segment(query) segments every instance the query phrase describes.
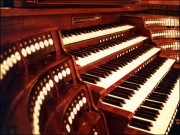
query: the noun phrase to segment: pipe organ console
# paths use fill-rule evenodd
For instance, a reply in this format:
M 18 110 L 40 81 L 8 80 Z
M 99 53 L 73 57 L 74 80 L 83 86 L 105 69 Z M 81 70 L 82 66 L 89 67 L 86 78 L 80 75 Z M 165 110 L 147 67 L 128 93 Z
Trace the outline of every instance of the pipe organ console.
M 139 14 L 138 17 L 142 18 L 142 20 L 147 30 L 148 29 L 150 32 L 151 38 L 155 44 L 161 48 L 162 48 L 162 50 L 161 54 L 164 56 L 171 58 L 176 59 L 176 63 L 179 63 L 179 47 L 180 49 L 179 42 L 180 35 L 179 26 L 179 17 L 166 16 L 160 15 L 149 15 L 147 18 L 147 16 L 143 14 Z M 136 16 L 132 16 L 130 18 L 134 17 Z
M 131 119 L 125 132 L 127 131 L 127 134 L 133 134 L 138 131 L 138 134 L 142 132 L 145 134 L 166 134 L 168 133 L 173 122 L 172 122 L 174 118 L 177 111 L 176 107 L 177 107 L 179 100 L 179 82 L 178 78 L 179 74 L 177 69 L 171 69 L 168 73 L 164 75 L 164 76 L 159 83 L 151 93 L 147 96 L 143 102 L 139 107 L 134 114 L 132 119 Z M 176 79 L 172 80 L 171 79 L 172 77 Z M 137 74 L 139 73 L 138 71 Z
M 156 16 L 153 17 L 149 19 L 149 22 L 153 22 L 155 23 L 151 24 L 153 25 L 148 25 L 147 28 L 151 31 L 152 35 L 152 37 L 154 41 L 159 47 L 163 49 L 162 54 L 162 55 L 166 56 L 170 56 L 168 57 L 176 59 L 176 63 L 179 63 L 179 49 L 177 48 L 180 48 L 179 40 L 180 36 L 179 26 L 179 18 L 175 17 L 171 18 L 173 17 L 167 16 L 163 16 L 158 19 L 157 18 L 155 22 L 153 21 L 153 18 L 156 18 Z M 146 18 L 145 21 L 146 23 Z M 169 49 L 166 49 L 167 48 Z
M 40 31 L 36 31 L 32 34 L 26 35 L 21 39 L 6 45 L 1 56 L 1 68 L 3 72 L 1 72 L 1 84 L 3 93 L 1 93 L 7 97 L 1 97 L 4 101 L 3 107 L 7 109 L 5 122 L 6 128 L 5 132 L 13 134 L 16 133 L 43 134 L 47 133 L 66 134 L 73 134 L 77 133 L 82 134 L 107 134 L 108 132 L 106 125 L 104 116 L 92 103 L 92 98 L 87 87 L 84 83 L 80 82 L 76 74 L 76 70 L 71 57 L 63 51 L 61 44 L 58 37 L 58 32 L 56 28 L 47 29 Z M 12 98 L 12 101 L 8 101 L 10 97 Z
M 2 8 L 1 50 L 0 59 L 1 70 L 0 74 L 1 96 L 1 133 L 14 134 L 106 134 L 179 134 L 179 104 L 180 99 L 179 94 L 180 75 L 179 70 L 179 40 L 180 36 L 179 25 L 179 17 L 163 15 L 143 14 L 149 9 L 141 7 L 133 7 L 129 5 L 140 2 L 136 0 L 132 0 L 128 2 L 115 0 L 111 2 L 107 0 L 97 2 L 97 8 L 92 8 L 96 5 L 93 0 L 89 2 L 83 2 L 79 0 L 75 2 L 69 1 L 27 0 L 29 1 L 12 1 L 8 3 L 4 1 L 0 4 L 17 8 Z M 87 8 L 78 8 L 83 6 L 87 6 Z M 68 8 L 69 5 L 74 8 Z M 18 8 L 20 7 L 29 7 L 27 8 Z

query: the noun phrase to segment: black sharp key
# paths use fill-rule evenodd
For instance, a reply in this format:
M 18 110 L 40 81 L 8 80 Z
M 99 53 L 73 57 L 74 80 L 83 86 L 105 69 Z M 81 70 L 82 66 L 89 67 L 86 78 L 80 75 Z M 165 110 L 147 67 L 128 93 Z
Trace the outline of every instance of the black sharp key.
M 87 71 L 88 74 L 93 74 L 91 75 L 98 76 L 104 78 L 106 78 L 106 75 L 103 73 L 91 71 Z
M 88 51 L 82 48 L 80 48 L 79 47 L 78 52 L 82 52 L 85 53 L 86 56 L 90 55 L 91 53 Z
M 146 73 L 150 74 L 154 72 L 157 68 L 157 67 L 150 68 L 145 66 L 144 68 L 137 72 L 140 73 Z
M 130 78 L 136 79 L 137 77 L 139 81 L 140 80 L 144 82 L 145 83 L 148 79 L 148 77 L 142 76 L 140 76 L 136 74 L 135 74 Z
M 120 103 L 125 104 L 126 103 L 124 99 L 117 98 L 109 96 L 105 96 L 104 98 L 108 99 L 112 99 Z
M 153 108 L 162 110 L 162 109 L 164 105 L 161 103 L 150 101 L 146 100 L 143 104 L 145 106 Z
M 88 51 L 82 48 L 80 48 L 76 50 L 77 52 L 82 53 L 86 56 L 90 55 L 92 54 Z
M 157 87 L 154 91 L 155 92 L 166 94 L 168 94 L 168 96 L 171 92 L 172 91 L 168 91 Z
M 81 74 L 81 76 L 87 77 L 97 80 L 95 81 L 100 81 L 100 78 L 98 77 L 87 74 Z
M 145 83 L 140 80 L 136 79 L 137 80 L 129 78 L 125 81 L 135 83 L 142 85 Z
M 108 66 L 116 69 L 117 71 L 119 68 L 119 67 L 115 65 L 111 64 L 104 64 L 102 65 L 107 65 Z
M 159 111 L 157 110 L 152 109 L 143 107 L 140 107 L 138 111 L 148 112 L 154 114 L 159 115 Z
M 98 82 L 94 79 L 83 76 L 80 77 L 85 81 L 96 84 Z
M 171 85 L 169 86 L 175 85 L 173 84 L 177 81 L 175 79 L 174 81 L 175 77 L 174 79 L 172 77 L 170 80 L 165 78 L 164 78 L 162 82 L 159 83 L 159 86 L 163 85 L 161 86 L 165 87 L 163 86 L 168 86 Z M 170 78 L 167 76 L 166 76 L 166 77 Z M 171 80 L 171 79 L 172 79 L 173 80 Z
M 171 92 L 171 89 L 168 89 L 164 87 L 161 87 L 157 86 L 157 88 L 162 90 Z
M 143 74 L 138 71 L 139 72 L 137 72 L 131 77 L 137 77 L 143 79 L 147 78 L 148 77 L 144 76 L 145 74 Z M 149 74 L 150 73 L 147 74 L 148 76 Z
M 96 48 L 83 48 L 83 49 L 93 53 L 97 53 L 98 51 L 98 49 Z
M 117 66 L 115 66 L 108 64 L 103 64 L 100 66 L 104 66 L 105 68 L 108 67 L 112 69 L 112 71 L 115 71 L 119 69 Z
M 122 67 L 128 64 L 126 62 L 122 62 L 114 61 L 113 62 L 109 62 L 106 64 L 116 65 L 114 66 Z
M 139 109 L 138 112 L 141 113 L 142 113 L 149 116 L 150 117 L 157 118 L 159 116 L 153 112 L 147 111 L 148 110 Z
M 76 56 L 74 56 L 75 58 L 75 60 L 79 60 L 80 59 Z
M 119 64 L 124 64 L 125 65 L 129 63 L 127 61 L 123 61 L 117 58 L 116 58 L 112 60 L 111 60 L 108 62 L 106 63 L 114 64 L 112 63 Z
M 130 96 L 127 94 L 121 93 L 117 91 L 114 90 L 112 91 L 108 94 L 112 95 L 123 98 L 128 99 L 130 99 Z
M 124 87 L 119 87 L 119 86 L 113 90 L 118 91 L 120 92 L 129 94 L 129 96 L 132 96 L 135 92 L 133 90 L 122 88 Z
M 142 76 L 146 78 L 150 78 L 151 76 L 151 74 L 147 73 L 140 73 L 140 72 L 135 75 L 139 76 Z
M 146 121 L 135 118 L 132 118 L 130 122 L 130 125 L 138 128 L 143 129 L 150 131 L 150 127 L 152 127 L 153 126 L 151 122 Z
M 108 73 L 112 74 L 112 70 L 110 69 L 97 67 L 99 69 L 103 69 L 105 71 L 110 72 Z
M 107 77 L 109 74 L 109 73 L 105 71 L 97 69 L 98 68 L 94 68 L 89 71 L 99 72 L 105 74 Z
M 168 95 L 155 92 L 152 92 L 151 95 L 158 96 L 156 97 L 162 98 L 166 100 L 168 99 Z
M 173 83 L 175 83 L 176 82 L 176 80 L 173 80 L 176 79 L 176 78 L 173 77 L 173 78 L 171 78 L 166 75 L 166 77 L 165 78 L 163 78 L 163 81 L 158 84 L 164 86 L 164 85 L 167 86 L 167 85 L 173 85 Z M 174 78 L 174 79 L 173 78 Z
M 133 60 L 129 58 L 125 58 L 121 57 L 117 59 L 121 60 L 119 61 L 123 61 L 121 62 L 124 63 L 126 62 L 127 64 L 131 62 Z
M 167 101 L 167 97 L 164 96 L 164 97 L 161 95 L 156 94 L 158 93 L 151 93 L 153 94 L 149 94 L 151 95 L 147 98 L 152 99 L 166 103 L 165 102 Z
M 150 96 L 149 95 L 148 99 L 160 102 L 165 103 L 165 100 L 163 99 L 158 98 L 160 97 Z
M 125 62 L 120 62 L 114 61 L 112 62 L 107 62 L 107 64 L 111 64 L 119 67 L 122 67 L 128 64 Z
M 136 90 L 140 89 L 138 87 L 132 84 L 125 82 L 124 82 L 119 86 L 130 88 Z
M 108 69 L 112 71 L 116 71 L 116 69 L 105 65 L 101 65 L 98 67 Z
M 137 83 L 132 82 L 128 82 L 127 79 L 125 82 L 135 86 L 139 88 L 141 87 L 141 85 Z
M 105 102 L 116 106 L 121 107 L 123 106 L 122 103 L 119 102 L 113 99 L 107 98 L 106 99 L 107 96 L 103 98 L 103 102 Z
M 145 83 L 147 80 L 147 78 L 140 77 L 138 76 L 133 76 L 135 75 L 132 76 L 128 79 L 133 80 L 137 80 L 143 83 Z
M 94 68 L 102 71 L 105 71 L 110 74 L 112 74 L 112 71 L 106 69 L 98 68 Z
M 86 56 L 82 53 L 71 51 L 69 51 L 70 54 L 80 57 L 84 58 Z
M 114 90 L 122 91 L 126 93 L 132 94 L 133 95 L 135 93 L 134 90 L 130 89 L 127 89 L 119 86 Z
M 136 92 L 134 91 L 138 91 L 137 90 L 130 88 L 124 87 L 120 85 L 117 87 L 120 88 L 132 91 L 135 92 L 133 94 Z
M 109 48 L 108 45 L 108 43 L 106 42 L 99 44 L 99 48 L 102 50 L 105 50 Z
M 137 111 L 134 116 L 136 116 L 147 119 L 151 120 L 156 121 L 156 118 L 152 116 L 142 113 L 141 113 Z
M 97 52 L 99 52 L 99 48 L 97 46 L 99 45 L 96 44 L 92 44 L 94 45 L 87 46 L 86 49 L 89 50 Z

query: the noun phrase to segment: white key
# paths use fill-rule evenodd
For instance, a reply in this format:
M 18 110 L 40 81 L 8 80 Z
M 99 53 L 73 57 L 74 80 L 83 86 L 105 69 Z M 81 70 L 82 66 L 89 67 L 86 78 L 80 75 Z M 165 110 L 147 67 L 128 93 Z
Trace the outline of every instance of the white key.
M 95 85 L 106 89 L 115 83 L 129 73 L 141 64 L 143 63 L 152 56 L 156 54 L 156 53 L 160 51 L 160 49 L 158 48 L 153 48 L 151 49 L 134 60 L 130 63 L 129 63 L 125 66 L 121 68 L 115 72 L 114 70 L 112 73 L 112 74 L 105 78 L 101 78 L 101 81 L 99 82 L 96 83 L 98 84 L 92 84 L 92 83 L 90 84 Z M 88 81 L 87 83 L 89 83 Z
M 126 101 L 126 103 L 122 108 L 122 109 L 132 112 L 134 112 L 140 105 L 148 95 L 158 83 L 169 70 L 173 64 L 174 64 L 175 60 L 169 59 L 165 61 L 161 66 L 145 83 L 145 84 L 141 86 L 141 88 L 137 91 L 135 93 L 133 97 L 131 97 L 131 99 Z
M 160 67 L 159 67 L 157 71 L 146 81 L 144 85 L 142 85 L 140 89 L 137 91 L 135 91 L 135 94 L 129 99 L 131 100 L 127 99 L 121 98 L 124 99 L 126 103 L 121 107 L 116 106 L 103 102 L 105 104 L 118 108 L 131 112 L 135 112 L 135 111 L 141 104 L 144 100 L 157 84 L 169 70 L 175 61 L 176 60 L 169 59 Z M 149 87 L 143 87 L 146 86 L 151 83 L 152 79 L 156 78 L 155 81 L 156 82 L 152 84 L 154 85 L 149 85 Z
M 150 121 L 153 125 L 150 130 L 150 131 L 145 130 L 135 127 L 129 125 L 129 127 L 143 131 L 148 133 L 155 134 L 165 134 L 168 127 L 171 122 L 172 119 L 175 114 L 177 106 L 178 106 L 180 96 L 179 95 L 179 82 L 180 80 L 178 80 L 175 85 L 173 89 L 171 90 L 172 92 L 168 97 L 168 98 L 167 102 L 163 104 L 164 106 L 162 110 L 158 110 L 160 114 L 158 116 L 156 119 L 156 121 L 153 121 L 142 118 L 135 116 L 133 117 L 136 118 L 141 119 L 146 121 Z M 151 108 L 152 109 L 156 110 L 157 109 Z
M 133 46 L 138 43 L 143 41 L 147 39 L 147 37 L 142 36 L 138 36 L 140 37 L 137 37 L 128 41 L 124 42 L 120 44 L 118 44 L 105 50 L 100 50 L 99 52 L 95 53 L 91 53 L 91 55 L 87 55 L 89 56 L 83 58 L 79 57 L 78 56 L 78 60 L 76 60 L 76 64 L 80 65 L 82 67 L 88 65 L 88 64 L 98 60 L 102 58 L 112 54 L 128 47 Z
M 64 45 L 67 45 L 73 43 L 78 42 L 89 39 L 95 38 L 97 37 L 106 35 L 122 31 L 128 30 L 134 28 L 134 26 L 128 25 L 125 25 L 117 27 L 104 30 L 95 31 L 90 33 L 83 34 L 77 35 L 71 35 L 73 36 L 63 38 Z
M 166 103 L 164 103 L 164 106 L 162 110 L 160 110 L 160 114 L 157 119 L 156 122 L 153 122 L 153 126 L 151 131 L 151 133 L 153 133 L 152 131 L 157 131 L 161 125 L 162 132 L 165 133 L 171 120 L 176 109 L 178 105 L 179 101 L 179 79 L 176 83 L 175 87 L 173 89 L 171 94 L 170 94 L 168 99 Z M 155 133 L 157 132 L 153 132 Z

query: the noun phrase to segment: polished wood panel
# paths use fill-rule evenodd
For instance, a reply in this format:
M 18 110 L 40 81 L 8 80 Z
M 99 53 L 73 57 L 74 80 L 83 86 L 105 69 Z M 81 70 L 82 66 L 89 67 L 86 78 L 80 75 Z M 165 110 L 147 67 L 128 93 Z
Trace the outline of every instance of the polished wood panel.
M 2 52 L 6 52 L 15 44 L 22 58 L 19 67 L 12 69 L 5 82 L 0 81 L 0 85 L 4 85 L 0 102 L 4 110 L 1 112 L 5 117 L 1 120 L 2 126 L 0 130 L 4 133 L 11 133 L 15 134 L 20 133 L 35 133 L 36 125 L 37 120 L 32 117 L 35 107 L 39 90 L 38 86 L 46 87 L 40 84 L 46 84 L 48 78 L 52 79 L 54 85 L 53 87 L 54 93 L 48 93 L 48 98 L 43 101 L 42 109 L 40 112 L 41 115 L 39 125 L 41 134 L 50 133 L 95 134 L 110 134 L 123 134 L 129 122 L 134 114 L 130 112 L 126 111 L 102 104 L 103 98 L 118 86 L 130 77 L 152 58 L 159 56 L 175 58 L 180 50 L 170 51 L 162 51 L 154 55 L 138 66 L 119 80 L 106 89 L 86 83 L 81 79 L 80 75 L 85 72 L 107 62 L 132 49 L 131 46 L 122 50 L 103 58 L 84 67 L 81 67 L 75 64 L 75 58 L 68 51 L 104 41 L 117 36 L 122 33 L 130 35 L 137 34 L 148 37 L 148 39 L 140 43 L 134 45 L 137 47 L 147 45 L 160 47 L 164 40 L 154 40 L 151 35 L 153 30 L 178 29 L 179 27 L 170 27 L 152 28 L 146 25 L 145 21 L 149 18 L 157 17 L 162 18 L 167 16 L 147 14 L 136 14 L 144 12 L 149 13 L 155 10 L 155 13 L 165 13 L 169 14 L 169 10 L 176 13 L 178 11 L 177 7 L 178 3 L 173 1 L 171 6 L 161 0 L 153 1 L 143 1 L 137 4 L 138 0 L 122 1 L 112 0 L 114 1 L 107 0 L 75 1 L 71 0 L 53 1 L 46 0 L 36 1 L 32 0 L 24 1 L 15 1 L 0 3 L 6 5 L 1 8 L 1 42 Z M 62 35 L 61 30 L 71 30 L 75 28 L 79 28 L 112 23 L 130 24 L 136 27 L 129 31 L 116 33 L 72 44 L 66 47 L 63 44 Z M 23 57 L 19 43 L 36 35 L 45 33 L 50 32 L 54 40 L 54 49 L 51 54 L 45 49 L 45 54 L 35 60 L 31 59 L 37 56 L 33 54 L 33 57 Z M 80 99 L 82 91 L 88 101 L 85 104 L 75 117 L 72 115 L 69 121 L 69 117 L 76 101 Z M 71 75 L 61 81 L 57 77 L 61 78 L 62 73 L 58 74 L 60 70 L 64 70 L 62 63 L 68 63 L 69 67 L 71 71 Z M 136 130 L 134 131 L 128 130 L 133 134 L 143 133 Z M 179 40 L 177 39 L 168 39 L 168 42 Z M 77 21 L 78 19 L 87 21 Z M 32 61 L 29 65 L 29 60 Z M 22 7 L 20 8 L 13 8 L 15 7 Z M 32 8 L 25 8 L 27 7 L 34 7 Z M 136 4 L 130 5 L 135 2 Z M 70 121 L 74 119 L 72 123 Z
M 101 134 L 108 134 L 108 132 L 105 119 L 103 114 L 97 109 L 92 101 L 92 98 L 87 86 L 82 82 L 80 80 L 77 74 L 73 59 L 65 52 L 59 39 L 57 27 L 53 28 L 48 28 L 30 32 L 23 36 L 22 39 L 16 39 L 16 41 L 13 41 L 17 47 L 16 51 L 20 53 L 22 62 L 24 68 L 20 70 L 21 72 L 17 74 L 18 70 L 16 70 L 9 75 L 9 79 L 4 80 L 5 76 L 0 81 L 0 85 L 3 86 L 1 90 L 1 104 L 3 109 L 1 112 L 3 118 L 0 122 L 4 124 L 1 127 L 1 132 L 11 134 L 20 134 L 24 133 L 29 134 L 52 133 L 72 133 L 93 134 L 97 132 Z M 29 53 L 29 49 L 27 49 L 29 45 L 39 44 L 40 48 L 35 51 L 40 52 L 41 49 L 48 49 L 45 40 L 39 36 L 47 33 L 51 34 L 51 38 L 55 47 L 52 51 L 56 51 L 52 55 L 48 54 L 48 50 L 43 50 L 44 53 L 39 53 L 38 55 L 34 56 L 35 52 L 33 54 Z M 11 45 L 6 44 L 2 46 L 5 53 L 3 57 L 5 60 L 0 61 L 2 62 L 5 68 L 9 65 L 12 60 L 5 62 L 7 53 L 12 53 Z M 32 38 L 32 37 L 36 38 L 37 43 L 30 44 L 26 43 L 27 47 L 26 48 L 27 56 L 23 53 L 20 42 L 25 41 Z M 74 106 L 78 104 L 80 109 L 81 110 L 76 110 L 77 115 L 74 121 L 74 124 L 70 126 L 68 124 L 72 124 L 72 122 L 68 122 L 68 116 L 74 112 Z M 36 61 L 30 64 L 28 63 L 28 56 L 32 56 L 35 58 L 41 58 Z M 87 125 L 83 123 L 88 118 Z M 58 120 L 55 125 L 50 123 L 55 123 L 54 120 Z M 44 40 L 44 47 L 40 44 L 43 44 L 42 40 Z M 73 112 L 69 113 L 69 109 L 73 110 Z M 57 76 L 59 78 L 57 81 Z
M 50 27 L 58 27 L 59 30 L 65 29 L 69 29 L 83 27 L 98 24 L 110 23 L 119 21 L 119 17 L 121 13 L 121 12 L 128 11 L 138 11 L 147 10 L 146 8 L 130 7 L 131 8 L 125 7 L 123 8 L 89 8 L 85 9 L 81 8 L 73 9 L 69 8 L 67 9 L 63 8 L 61 9 L 55 8 L 48 10 L 50 9 L 32 9 L 6 8 L 2 8 L 1 11 L 1 24 L 2 38 L 1 45 L 5 44 L 18 38 L 21 38 L 24 34 L 34 30 L 34 29 L 38 30 L 39 29 Z M 98 16 L 100 15 L 101 17 L 101 21 L 96 22 L 92 22 L 72 23 L 72 18 L 75 17 L 89 17 Z M 84 14 L 78 14 L 82 12 Z
M 141 0 L 127 0 L 129 1 L 121 0 L 91 0 L 87 1 L 81 0 L 50 0 L 19 0 L 18 1 L 14 0 L 10 2 L 7 2 L 4 0 L 4 5 L 8 5 L 16 7 L 68 7 L 66 6 L 75 7 L 81 7 L 83 6 L 90 7 L 94 6 L 99 7 L 105 6 L 107 7 L 123 5 L 130 4 L 134 4 L 140 1 Z

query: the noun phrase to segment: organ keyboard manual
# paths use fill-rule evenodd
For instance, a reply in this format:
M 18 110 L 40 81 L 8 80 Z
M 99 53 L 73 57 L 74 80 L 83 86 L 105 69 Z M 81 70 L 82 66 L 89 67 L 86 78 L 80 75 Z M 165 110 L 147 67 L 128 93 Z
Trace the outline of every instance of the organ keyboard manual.
M 121 134 L 132 135 L 146 134 L 151 135 L 155 134 L 159 135 L 163 134 L 172 135 L 180 134 L 180 113 L 179 109 L 180 97 L 180 63 L 179 59 L 180 55 L 179 4 L 179 0 L 174 0 L 170 2 L 161 0 L 88 0 L 90 1 L 79 0 L 1 0 L 1 19 L 0 86 L 1 90 L 0 99 L 0 120 L 1 124 L 0 129 L 1 134 L 53 134 L 102 135 Z

